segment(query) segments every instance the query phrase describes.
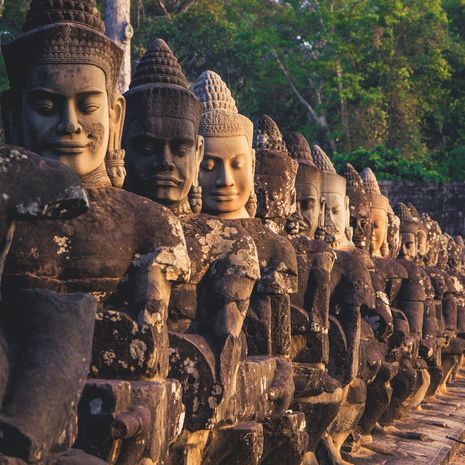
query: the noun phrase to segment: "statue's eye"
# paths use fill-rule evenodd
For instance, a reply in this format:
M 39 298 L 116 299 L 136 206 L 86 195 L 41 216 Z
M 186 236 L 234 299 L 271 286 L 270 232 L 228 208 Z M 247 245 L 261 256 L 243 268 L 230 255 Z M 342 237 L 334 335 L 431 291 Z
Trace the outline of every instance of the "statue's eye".
M 154 147 L 152 143 L 150 141 L 146 140 L 137 140 L 135 146 L 137 151 L 142 154 L 146 155 L 151 154 L 154 152 Z
M 37 101 L 33 103 L 33 107 L 36 112 L 40 114 L 45 116 L 49 116 L 53 114 L 55 109 L 55 107 L 53 101 L 49 100 L 40 100 L 42 101 Z
M 100 107 L 99 105 L 90 103 L 91 104 L 86 104 L 82 107 L 81 108 L 81 112 L 89 114 L 94 112 L 98 110 Z
M 242 159 L 238 158 L 234 158 L 231 162 L 231 166 L 232 168 L 237 170 L 241 169 L 244 165 L 244 163 Z
M 315 200 L 311 199 L 306 199 L 301 202 L 301 208 L 305 210 L 307 210 L 312 209 L 315 205 Z
M 214 160 L 215 159 L 209 158 L 206 159 L 205 158 L 201 165 L 202 170 L 207 171 L 213 171 L 215 168 L 216 164 Z
M 93 95 L 95 94 L 84 94 L 79 97 L 77 104 L 79 111 L 84 114 L 90 114 L 95 112 L 101 108 L 103 104 L 103 99 L 99 94 Z
M 179 157 L 183 157 L 187 155 L 188 153 L 188 149 L 183 145 L 179 145 L 174 147 L 173 148 L 173 153 Z

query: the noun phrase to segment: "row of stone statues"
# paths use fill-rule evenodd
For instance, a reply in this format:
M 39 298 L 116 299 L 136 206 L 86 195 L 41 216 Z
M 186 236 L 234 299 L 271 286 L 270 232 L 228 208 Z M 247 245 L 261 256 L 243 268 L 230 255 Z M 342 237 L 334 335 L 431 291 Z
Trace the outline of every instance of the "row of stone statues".
M 94 0 L 32 0 L 22 36 L 2 47 L 11 88 L 2 97 L 2 114 L 8 142 L 0 151 L 0 277 L 2 281 L 0 351 L 0 464 L 210 465 L 345 464 L 361 446 L 370 447 L 370 436 L 377 429 L 395 430 L 394 423 L 443 391 L 460 368 L 465 347 L 464 240 L 443 234 L 437 222 L 408 203 L 391 206 L 369 167 L 360 174 L 349 164 L 340 175 L 319 145 L 311 148 L 301 133 L 282 134 L 273 119 L 265 115 L 253 123 L 239 112 L 227 85 L 215 71 L 205 71 L 191 89 L 176 58 L 164 40 L 156 39 L 138 65 L 129 90 L 122 97 L 115 89 L 122 51 L 106 37 Z

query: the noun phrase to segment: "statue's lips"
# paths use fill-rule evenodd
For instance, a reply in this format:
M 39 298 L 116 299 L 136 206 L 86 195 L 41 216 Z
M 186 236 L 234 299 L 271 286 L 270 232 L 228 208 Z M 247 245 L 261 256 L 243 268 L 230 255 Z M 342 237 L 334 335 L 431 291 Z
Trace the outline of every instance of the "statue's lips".
M 155 185 L 160 186 L 177 186 L 181 184 L 181 180 L 180 180 L 174 176 L 170 175 L 162 175 L 161 174 L 153 176 L 152 180 Z
M 89 148 L 90 144 L 82 144 L 74 142 L 64 141 L 50 143 L 49 147 L 53 152 L 68 155 L 75 155 L 79 154 L 83 152 Z
M 231 201 L 235 200 L 238 196 L 239 194 L 236 192 L 213 192 L 213 193 L 209 195 L 215 200 L 218 202 L 224 202 Z

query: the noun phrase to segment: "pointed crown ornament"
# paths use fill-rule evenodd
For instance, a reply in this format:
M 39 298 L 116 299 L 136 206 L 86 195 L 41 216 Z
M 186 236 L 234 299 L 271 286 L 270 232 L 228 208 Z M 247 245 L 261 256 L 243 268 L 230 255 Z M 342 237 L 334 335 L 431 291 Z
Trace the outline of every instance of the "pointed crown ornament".
M 234 100 L 229 89 L 219 75 L 209 70 L 202 73 L 196 81 L 193 87 L 193 91 L 203 105 L 203 112 L 200 125 L 199 134 L 205 137 L 221 137 L 246 136 L 250 146 L 252 145 L 253 131 L 253 125 L 251 121 L 243 115 L 239 114 Z
M 376 177 L 373 171 L 369 168 L 365 168 L 361 175 L 367 194 L 371 201 L 373 206 L 373 208 L 377 208 L 385 210 L 387 214 L 390 207 L 389 203 L 389 199 L 382 194 Z
M 264 115 L 256 120 L 254 127 L 254 148 L 256 152 L 255 185 L 256 191 L 263 189 L 272 193 L 280 192 L 280 200 L 275 206 L 273 210 L 259 209 L 259 217 L 275 218 L 286 217 L 295 212 L 296 206 L 296 194 L 295 185 L 298 168 L 298 163 L 290 157 L 281 133 L 276 123 L 268 115 Z
M 362 207 L 362 206 L 366 207 L 371 208 L 372 204 L 371 199 L 366 190 L 362 179 L 359 174 L 351 164 L 347 163 L 342 170 L 341 175 L 345 178 L 347 183 L 346 186 L 347 194 L 350 200 L 350 209 L 358 209 Z
M 284 140 L 291 158 L 298 162 L 298 170 L 295 183 L 297 199 L 298 201 L 307 196 L 310 186 L 315 186 L 318 192 L 320 192 L 323 180 L 323 172 L 316 167 L 313 161 L 310 147 L 306 139 L 301 133 L 295 132 L 291 132 L 284 135 Z
M 107 88 L 112 94 L 115 89 L 123 54 L 122 49 L 112 41 L 104 35 L 104 24 L 100 17 L 95 0 L 32 0 L 23 29 L 23 34 L 15 40 L 2 45 L 2 52 L 5 60 L 8 78 L 12 89 L 16 89 L 22 82 L 28 70 L 35 66 L 43 64 L 89 64 L 97 66 L 103 70 L 107 79 Z
M 129 90 L 124 94 L 127 104 L 126 123 L 140 116 L 145 116 L 149 115 L 181 118 L 193 121 L 197 133 L 202 111 L 202 106 L 198 99 L 188 88 L 188 83 L 177 59 L 165 41 L 157 38 L 151 45 L 137 66 Z
M 411 233 L 416 234 L 419 226 L 419 217 L 414 214 L 409 206 L 403 203 L 399 203 L 394 207 L 394 212 L 399 218 L 401 223 L 400 226 L 400 233 Z
M 292 183 L 294 183 L 298 165 L 290 156 L 280 130 L 272 118 L 267 115 L 263 115 L 255 121 L 254 130 L 254 138 L 253 147 L 256 151 L 256 175 L 268 175 L 281 176 L 287 180 L 292 178 Z
M 287 147 L 290 156 L 299 163 L 303 163 L 316 167 L 315 163 L 313 161 L 311 150 L 309 145 L 305 137 L 301 133 L 297 132 L 289 132 L 284 135 L 284 141 Z
M 315 163 L 316 167 L 322 171 L 324 176 L 324 179 L 322 191 L 328 193 L 337 193 L 345 195 L 346 191 L 346 179 L 342 176 L 338 175 L 329 157 L 320 146 L 314 144 L 312 151 L 313 162 Z

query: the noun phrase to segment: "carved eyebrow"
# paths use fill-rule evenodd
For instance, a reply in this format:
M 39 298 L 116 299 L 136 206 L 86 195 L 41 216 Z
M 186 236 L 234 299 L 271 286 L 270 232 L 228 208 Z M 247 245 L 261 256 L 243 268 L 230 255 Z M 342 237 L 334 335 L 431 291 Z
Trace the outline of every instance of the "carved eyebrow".
M 222 159 L 224 159 L 224 157 L 220 155 L 208 152 L 205 152 L 205 156 L 207 156 L 211 158 Z M 233 154 L 228 157 L 228 159 L 230 159 L 241 156 L 248 156 L 248 153 L 244 152 L 240 152 L 242 153 Z
M 37 87 L 27 92 L 30 94 L 47 94 L 56 97 L 63 97 L 63 95 L 52 90 L 47 88 L 41 87 Z M 78 95 L 102 95 L 107 93 L 97 88 L 87 88 L 89 89 L 85 89 L 78 93 Z
M 133 136 L 133 139 L 137 139 L 145 137 L 151 139 L 155 141 L 161 140 L 165 140 L 164 138 L 147 131 L 140 131 Z M 179 142 L 183 144 L 193 144 L 196 142 L 192 139 L 183 137 L 176 138 L 178 137 L 175 137 L 170 139 L 170 143 L 174 141 Z

